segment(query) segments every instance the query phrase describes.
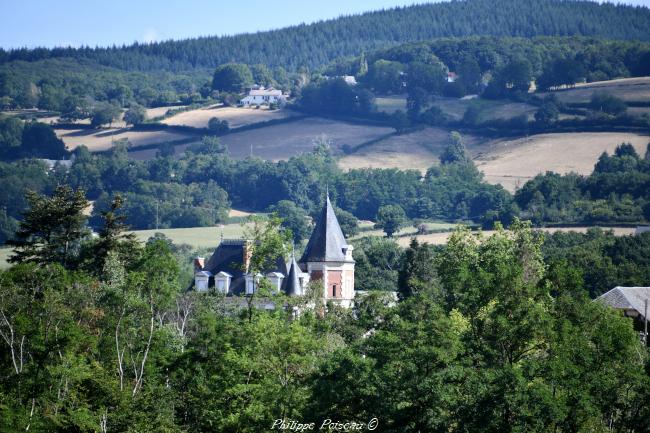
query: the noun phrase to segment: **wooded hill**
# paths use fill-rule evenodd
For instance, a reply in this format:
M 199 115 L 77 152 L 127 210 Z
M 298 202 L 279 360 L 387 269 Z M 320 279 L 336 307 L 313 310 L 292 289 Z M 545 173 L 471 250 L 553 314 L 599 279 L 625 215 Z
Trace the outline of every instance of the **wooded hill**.
M 531 0 L 465 0 L 390 9 L 295 26 L 272 31 L 221 37 L 209 37 L 107 48 L 73 48 L 0 50 L 0 64 L 16 60 L 33 61 L 56 57 L 90 58 L 103 65 L 126 70 L 152 71 L 157 70 L 178 71 L 201 67 L 213 67 L 228 62 L 281 66 L 292 72 L 302 67 L 315 68 L 335 59 L 406 42 L 428 40 L 440 37 L 479 35 L 530 37 L 544 35 L 571 36 L 591 36 L 611 39 L 650 40 L 650 8 L 623 5 L 601 4 L 589 1 Z

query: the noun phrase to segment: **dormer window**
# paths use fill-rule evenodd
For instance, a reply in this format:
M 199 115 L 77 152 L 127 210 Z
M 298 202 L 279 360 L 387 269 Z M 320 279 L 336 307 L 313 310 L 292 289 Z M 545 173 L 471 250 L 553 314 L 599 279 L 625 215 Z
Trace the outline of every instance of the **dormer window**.
M 207 292 L 208 290 L 209 279 L 211 275 L 211 273 L 207 271 L 199 271 L 195 273 L 195 287 L 197 292 Z
M 246 275 L 245 276 L 245 291 L 246 295 L 252 295 L 257 289 L 260 279 L 262 277 L 259 273 L 253 277 L 253 275 L 248 274 Z
M 215 283 L 215 288 L 218 293 L 224 294 L 228 294 L 230 290 L 230 283 L 233 276 L 227 272 L 221 271 L 214 277 Z
M 272 286 L 275 293 L 279 293 L 281 291 L 283 279 L 284 279 L 284 275 L 278 272 L 272 272 L 268 274 L 267 275 L 267 279 L 268 278 Z

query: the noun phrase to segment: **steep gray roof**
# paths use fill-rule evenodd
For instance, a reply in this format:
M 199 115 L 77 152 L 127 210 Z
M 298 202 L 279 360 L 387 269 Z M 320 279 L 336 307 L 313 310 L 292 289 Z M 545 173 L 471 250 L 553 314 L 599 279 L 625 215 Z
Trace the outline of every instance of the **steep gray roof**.
M 299 296 L 303 295 L 303 291 L 301 285 L 300 286 L 299 274 L 301 271 L 294 256 L 290 262 L 288 274 L 286 278 L 283 283 L 284 287 L 283 288 L 284 293 L 289 296 Z
M 247 241 L 243 239 L 222 239 L 220 243 L 204 266 L 203 270 L 209 272 L 213 275 L 217 275 L 220 272 L 225 272 L 231 275 L 230 291 L 234 294 L 244 293 L 245 285 L 244 254 L 245 245 Z M 265 269 L 263 273 L 278 272 L 283 275 L 287 275 L 287 265 L 282 255 L 278 255 L 273 266 L 269 269 Z M 210 284 L 214 284 L 213 278 Z
M 650 287 L 622 287 L 618 286 L 598 297 L 597 300 L 602 302 L 614 308 L 623 309 L 632 309 L 637 311 L 640 315 L 644 316 L 645 302 L 647 299 L 649 303 L 648 309 L 650 310 Z
M 327 196 L 325 204 L 319 216 L 306 248 L 300 261 L 301 263 L 314 262 L 337 262 L 345 261 L 345 256 L 343 252 L 343 248 L 347 243 L 341 229 L 328 196 Z

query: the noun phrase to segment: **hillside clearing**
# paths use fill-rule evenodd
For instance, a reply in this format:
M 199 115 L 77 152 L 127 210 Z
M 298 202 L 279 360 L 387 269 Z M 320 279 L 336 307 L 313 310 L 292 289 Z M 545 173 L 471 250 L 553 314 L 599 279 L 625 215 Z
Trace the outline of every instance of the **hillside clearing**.
M 543 134 L 512 140 L 499 140 L 489 143 L 485 148 L 485 152 L 475 157 L 476 166 L 484 173 L 487 182 L 501 185 L 511 192 L 536 175 L 548 171 L 564 174 L 574 172 L 585 175 L 590 174 L 600 155 L 607 150 L 611 155 L 617 146 L 624 142 L 632 143 L 639 154 L 643 155 L 650 140 L 650 136 L 633 133 L 560 133 L 556 134 Z
M 115 141 L 122 139 L 128 139 L 133 148 L 142 146 L 162 143 L 175 142 L 191 139 L 195 135 L 177 132 L 167 131 L 135 131 L 128 129 L 54 129 L 57 136 L 62 139 L 69 150 L 72 150 L 81 145 L 85 145 L 90 151 L 94 152 L 107 150 L 111 148 Z M 153 155 L 157 152 L 154 148 Z
M 549 93 L 553 93 L 560 100 L 564 102 L 584 103 L 589 102 L 593 94 L 597 92 L 605 92 L 616 96 L 626 101 L 650 101 L 650 77 L 639 77 L 635 78 L 629 78 L 578 84 L 574 88 L 561 90 L 545 93 L 540 93 L 539 96 L 544 96 Z
M 234 158 L 245 158 L 252 154 L 263 159 L 275 161 L 288 159 L 299 154 L 313 150 L 315 140 L 322 138 L 329 140 L 335 153 L 340 151 L 341 147 L 346 144 L 353 146 L 375 139 L 392 132 L 393 128 L 361 125 L 321 118 L 313 117 L 287 123 L 273 125 L 262 128 L 228 134 L 219 138 L 226 145 L 230 156 Z M 149 159 L 156 155 L 155 149 L 130 152 L 134 159 Z M 177 154 L 183 152 L 187 145 L 176 146 Z
M 231 129 L 247 125 L 273 120 L 282 119 L 294 116 L 299 114 L 293 111 L 284 109 L 272 110 L 265 108 L 256 109 L 252 108 L 211 106 L 203 108 L 182 112 L 161 121 L 161 123 L 172 125 L 183 125 L 198 128 L 207 128 L 209 120 L 214 117 L 228 122 Z

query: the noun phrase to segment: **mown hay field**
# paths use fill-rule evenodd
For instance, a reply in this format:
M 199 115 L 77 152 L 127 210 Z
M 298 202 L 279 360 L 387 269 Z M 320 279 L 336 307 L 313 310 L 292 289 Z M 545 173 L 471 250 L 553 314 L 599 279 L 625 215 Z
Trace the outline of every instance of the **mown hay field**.
M 57 136 L 62 139 L 69 150 L 72 150 L 81 145 L 85 145 L 91 152 L 104 151 L 110 149 L 114 144 L 115 141 L 122 139 L 128 139 L 133 148 L 157 144 L 172 142 L 176 142 L 194 137 L 195 135 L 173 131 L 136 131 L 125 128 L 113 128 L 111 129 L 54 129 Z M 153 152 L 154 156 L 156 151 L 154 148 Z
M 262 128 L 232 133 L 220 137 L 221 142 L 225 144 L 231 157 L 236 158 L 244 158 L 250 155 L 273 161 L 286 160 L 293 156 L 313 150 L 316 140 L 328 140 L 335 153 L 340 152 L 340 148 L 346 144 L 353 146 L 372 140 L 393 132 L 393 128 L 361 125 L 315 117 L 311 117 L 291 122 L 273 125 Z M 149 159 L 156 155 L 155 149 L 130 152 L 132 157 L 138 159 Z M 183 152 L 187 145 L 176 146 L 177 154 Z
M 367 147 L 363 147 L 351 154 L 343 156 L 339 161 L 339 166 L 345 170 L 360 168 L 384 168 L 415 169 L 424 172 L 430 167 L 439 163 L 439 156 L 444 150 L 448 143 L 450 131 L 442 128 L 425 128 L 419 131 L 401 135 L 394 135 L 379 141 Z M 478 137 L 464 134 L 463 138 L 466 146 L 471 152 L 477 149 L 482 140 Z
M 214 117 L 228 122 L 231 129 L 234 128 L 267 121 L 281 119 L 294 116 L 299 114 L 293 111 L 285 109 L 271 110 L 264 108 L 254 109 L 256 108 L 211 106 L 203 108 L 182 112 L 161 121 L 161 123 L 172 125 L 182 125 L 200 128 L 207 128 L 209 120 Z
M 564 174 L 571 172 L 587 175 L 591 173 L 600 155 L 605 151 L 612 154 L 617 146 L 624 142 L 632 143 L 640 155 L 644 155 L 647 146 L 650 141 L 650 135 L 631 133 L 617 133 L 607 132 L 599 133 L 586 132 L 582 133 L 563 133 L 534 135 L 529 137 L 511 140 L 497 140 L 484 145 L 485 151 L 474 158 L 477 166 L 485 175 L 486 182 L 503 185 L 507 190 L 512 191 L 521 186 L 528 180 L 538 174 L 548 171 Z

